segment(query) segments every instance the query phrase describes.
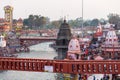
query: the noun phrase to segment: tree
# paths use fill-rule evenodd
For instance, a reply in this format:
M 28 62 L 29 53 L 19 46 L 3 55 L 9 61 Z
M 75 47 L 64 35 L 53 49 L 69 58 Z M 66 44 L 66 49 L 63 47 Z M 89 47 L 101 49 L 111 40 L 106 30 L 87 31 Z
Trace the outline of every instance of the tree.
M 34 15 L 34 21 L 35 27 L 41 26 L 38 24 L 40 23 L 39 20 L 39 16 L 38 15 Z
M 118 24 L 118 23 L 120 20 L 120 16 L 118 14 L 114 14 L 112 13 L 108 15 L 108 17 L 109 23 L 114 24 Z
M 52 21 L 51 23 L 54 28 L 59 28 L 61 24 L 61 21 L 59 20 L 57 21 Z
M 29 15 L 28 22 L 28 26 L 31 28 L 33 28 L 34 24 L 34 16 L 33 15 Z
M 99 20 L 97 19 L 93 19 L 90 24 L 92 26 L 98 26 L 99 22 Z
M 91 20 L 87 20 L 83 22 L 85 23 L 82 25 L 86 26 L 90 26 L 91 22 Z
M 105 25 L 107 22 L 108 21 L 102 18 L 99 20 L 99 21 L 101 25 Z
M 42 27 L 46 28 L 46 24 L 48 27 L 49 19 L 50 18 L 39 15 L 29 15 L 29 16 L 26 20 L 25 18 L 23 22 L 24 26 L 28 26 L 30 28 L 35 29 L 44 28 Z
M 69 20 L 68 23 L 70 26 L 78 28 L 82 27 L 82 18 L 80 17 L 81 18 L 77 18 L 74 20 Z M 83 20 L 83 22 L 84 22 L 84 21 Z
M 45 28 L 46 22 L 47 24 L 47 19 L 45 17 L 41 16 L 39 20 L 40 22 L 40 26 L 43 28 Z
M 28 19 L 24 19 L 23 21 L 23 25 L 26 26 L 28 26 L 29 22 L 28 24 Z

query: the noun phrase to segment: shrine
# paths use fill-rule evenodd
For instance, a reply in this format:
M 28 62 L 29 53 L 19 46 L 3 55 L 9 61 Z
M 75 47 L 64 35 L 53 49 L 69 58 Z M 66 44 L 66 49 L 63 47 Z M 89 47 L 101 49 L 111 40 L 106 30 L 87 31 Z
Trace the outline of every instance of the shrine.
M 118 56 L 120 52 L 120 46 L 118 42 L 118 38 L 114 29 L 114 28 L 111 27 L 108 32 L 105 39 L 105 42 L 103 42 L 102 47 L 103 54 L 104 54 L 106 58 L 115 59 L 115 58 L 119 58 L 119 56 Z

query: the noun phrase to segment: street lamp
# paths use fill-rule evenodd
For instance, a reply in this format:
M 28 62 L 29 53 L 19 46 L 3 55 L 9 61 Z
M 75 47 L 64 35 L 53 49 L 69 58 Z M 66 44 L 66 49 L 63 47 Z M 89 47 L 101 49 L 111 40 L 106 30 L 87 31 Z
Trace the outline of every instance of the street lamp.
M 82 1 L 82 38 L 83 36 L 83 0 Z

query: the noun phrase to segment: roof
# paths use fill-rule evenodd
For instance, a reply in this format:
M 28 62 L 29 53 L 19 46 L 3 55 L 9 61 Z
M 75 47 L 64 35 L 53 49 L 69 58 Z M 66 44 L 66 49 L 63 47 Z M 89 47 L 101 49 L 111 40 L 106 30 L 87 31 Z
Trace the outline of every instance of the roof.
M 104 59 L 100 56 L 96 56 L 95 59 L 96 60 L 102 60 Z

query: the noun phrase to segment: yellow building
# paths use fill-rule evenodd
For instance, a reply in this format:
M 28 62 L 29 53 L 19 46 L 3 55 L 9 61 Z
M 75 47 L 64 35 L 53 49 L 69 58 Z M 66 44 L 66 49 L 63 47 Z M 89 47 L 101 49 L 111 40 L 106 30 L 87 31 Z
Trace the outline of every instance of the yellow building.
M 11 31 L 12 27 L 13 17 L 13 7 L 12 7 L 8 5 L 9 6 L 5 6 L 4 8 L 5 14 L 5 20 L 9 23 L 10 29 Z

